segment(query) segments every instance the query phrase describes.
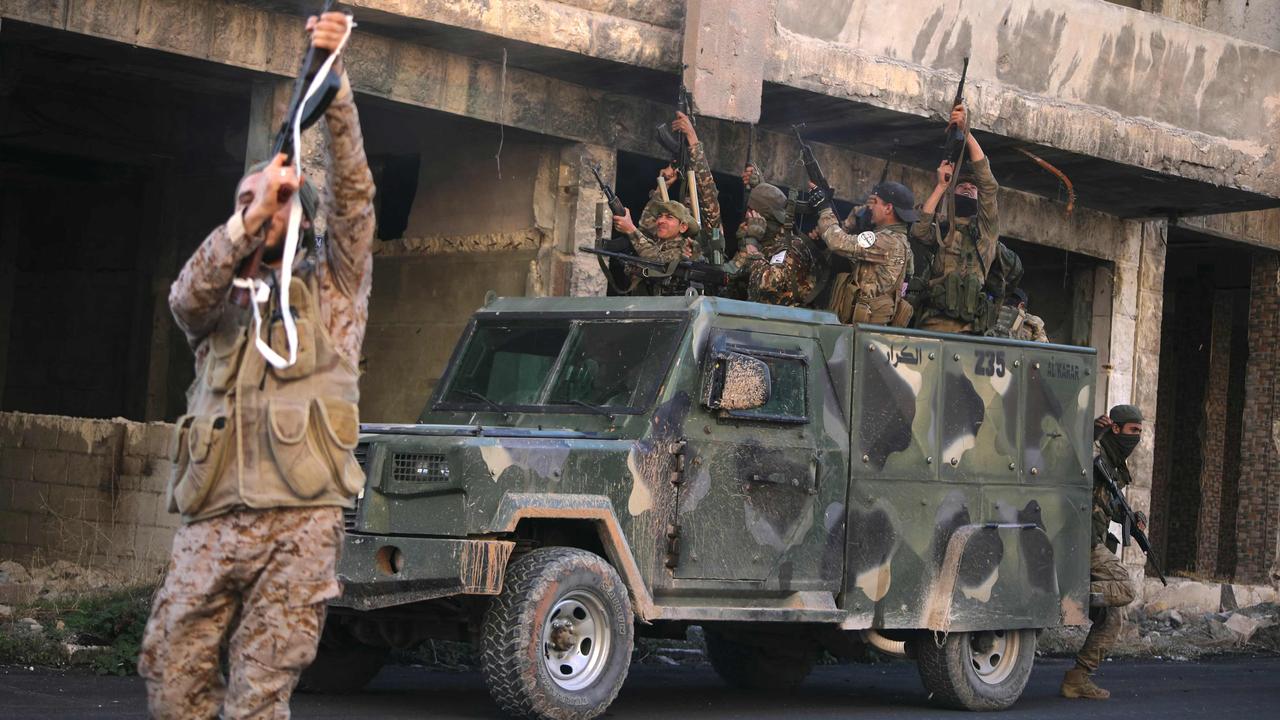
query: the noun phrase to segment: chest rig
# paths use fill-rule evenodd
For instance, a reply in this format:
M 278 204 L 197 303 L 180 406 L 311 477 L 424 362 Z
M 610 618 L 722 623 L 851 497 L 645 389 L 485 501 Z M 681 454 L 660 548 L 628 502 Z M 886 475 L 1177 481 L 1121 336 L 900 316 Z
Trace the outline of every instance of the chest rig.
M 934 258 L 933 278 L 930 282 L 927 304 L 932 311 L 973 325 L 973 331 L 984 332 L 992 323 L 990 301 L 984 290 L 985 280 L 985 267 L 978 249 L 979 231 L 975 223 L 967 221 L 947 230 L 946 242 L 938 241 L 938 250 Z
M 218 324 L 197 355 L 196 379 L 188 392 L 188 413 L 179 419 L 168 450 L 175 469 L 169 488 L 169 510 L 182 513 L 184 522 L 193 522 L 240 508 L 348 506 L 364 485 L 364 476 L 352 452 L 358 440 L 358 371 L 336 350 L 319 312 L 317 269 L 309 259 L 302 262 L 289 289 L 298 335 L 297 362 L 284 369 L 269 366 L 255 347 L 251 312 L 227 300 Z M 287 357 L 287 344 L 277 289 L 273 289 L 264 326 L 272 349 Z

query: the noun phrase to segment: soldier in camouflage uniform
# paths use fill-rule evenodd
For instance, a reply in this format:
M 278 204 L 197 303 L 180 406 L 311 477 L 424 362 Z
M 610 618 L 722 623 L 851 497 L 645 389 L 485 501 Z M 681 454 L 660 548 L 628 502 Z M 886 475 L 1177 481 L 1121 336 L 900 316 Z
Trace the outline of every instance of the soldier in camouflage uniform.
M 1121 608 L 1131 603 L 1136 597 L 1136 588 L 1128 572 L 1115 553 L 1118 541 L 1108 533 L 1109 525 L 1116 517 L 1110 492 L 1095 469 L 1092 518 L 1091 593 L 1100 599 L 1101 607 L 1091 608 L 1092 627 L 1077 657 L 1075 666 L 1066 673 L 1060 689 L 1063 696 L 1068 698 L 1107 699 L 1110 693 L 1094 684 L 1090 678 L 1118 638 L 1122 622 Z M 1132 405 L 1117 405 L 1110 410 L 1109 416 L 1101 416 L 1095 422 L 1095 436 L 1103 459 L 1112 469 L 1111 475 L 1122 490 L 1133 481 L 1125 462 L 1141 440 L 1144 420 L 1140 410 Z M 1138 512 L 1138 524 L 1145 529 L 1146 518 Z
M 797 235 L 785 226 L 787 200 L 781 190 L 772 184 L 760 183 L 751 192 L 748 199 L 748 208 L 739 239 L 739 250 L 725 268 L 745 285 L 746 299 L 754 302 L 801 307 L 813 293 L 816 251 L 809 241 Z
M 705 254 L 704 249 L 709 247 L 712 235 L 718 232 L 723 234 L 717 188 L 714 181 L 704 147 L 698 138 L 691 120 L 681 112 L 677 112 L 671 128 L 676 132 L 684 135 L 690 149 L 689 162 L 695 174 L 695 181 L 698 198 L 699 217 L 695 219 L 689 211 L 690 236 L 697 241 L 698 248 L 692 256 L 686 255 L 686 259 L 702 260 Z M 650 192 L 650 199 L 642 212 L 638 227 L 639 233 L 652 239 L 656 233 L 655 223 L 661 198 L 656 188 Z M 660 172 L 669 189 L 681 178 L 672 164 Z M 615 228 L 631 237 L 632 233 L 619 226 L 617 217 L 615 217 Z M 690 206 L 682 201 L 680 205 L 688 210 Z M 640 248 L 636 246 L 637 254 L 648 257 L 640 253 Z
M 629 209 L 625 210 L 624 215 L 614 217 L 614 228 L 628 237 L 638 257 L 670 263 L 675 259 L 701 261 L 703 257 L 699 246 L 695 239 L 699 228 L 688 208 L 675 200 L 659 201 L 646 204 L 645 213 L 652 215 L 653 236 L 648 235 L 631 221 Z
M 919 218 L 911 191 L 900 183 L 885 182 L 876 186 L 866 203 L 875 230 L 852 235 L 849 231 L 857 220 L 852 213 L 842 228 L 830 206 L 832 201 L 815 188 L 811 192 L 811 202 L 820 212 L 816 228 L 829 250 L 850 259 L 854 271 L 837 276 L 830 309 L 845 323 L 866 323 L 906 327 L 913 309 L 902 297 L 903 282 L 914 272 L 914 257 L 907 239 L 908 224 Z
M 371 284 L 374 190 L 350 85 L 339 63 L 341 88 L 324 115 L 328 132 L 332 191 L 327 214 L 328 236 L 319 251 L 300 248 L 289 293 L 297 329 L 296 362 L 283 368 L 269 366 L 255 345 L 257 331 L 250 308 L 238 302 L 232 286 L 239 264 L 259 247 L 265 248 L 258 278 L 270 291 L 262 336 L 276 352 L 288 357 L 277 285 L 291 195 L 298 191 L 310 216 L 315 204 L 282 154 L 240 181 L 234 214 L 211 233 L 185 265 L 169 294 L 172 312 L 195 352 L 196 379 L 189 392 L 189 413 L 178 420 L 169 453 L 176 466 L 169 492 L 169 508 L 182 514 L 164 584 L 156 595 L 140 651 L 139 674 L 146 679 L 149 712 L 155 718 L 288 718 L 289 698 L 301 672 L 314 658 L 328 600 L 340 594 L 334 568 L 343 536 L 341 512 L 363 487 L 364 477 L 352 453 L 358 439 L 358 362 L 367 319 Z M 334 51 L 350 20 L 339 12 L 308 20 L 313 46 Z M 229 681 L 223 679 L 218 652 L 228 639 Z
M 978 142 L 968 131 L 967 112 L 961 104 L 952 110 L 950 121 L 965 131 L 970 174 L 960 177 L 954 191 L 955 227 L 949 227 L 949 219 L 934 216 L 938 205 L 949 188 L 953 169 L 950 162 L 944 161 L 937 170 L 937 184 L 923 206 L 921 221 L 911 225 L 910 238 L 935 251 L 928 287 L 924 293 L 918 328 L 947 332 L 981 333 L 987 330 L 993 313 L 989 299 L 983 289 L 987 274 L 996 255 L 999 230 L 997 195 L 999 187 L 991 171 L 989 162 Z
M 1044 327 L 1044 322 L 1040 317 L 1027 312 L 1027 295 L 1020 287 L 1010 292 L 998 315 L 995 327 L 990 334 L 996 337 L 1006 337 L 1035 342 L 1049 342 Z

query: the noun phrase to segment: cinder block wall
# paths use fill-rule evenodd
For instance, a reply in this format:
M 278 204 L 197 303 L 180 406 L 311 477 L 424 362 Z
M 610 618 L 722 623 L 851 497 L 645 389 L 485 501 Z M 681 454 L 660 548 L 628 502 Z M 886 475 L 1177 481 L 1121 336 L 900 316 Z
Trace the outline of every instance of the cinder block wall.
M 0 413 L 0 558 L 38 565 L 62 559 L 109 574 L 124 582 L 153 579 L 163 571 L 178 517 L 166 512 L 164 493 L 170 470 L 167 449 L 172 424 L 140 423 L 120 419 L 100 420 L 20 413 Z

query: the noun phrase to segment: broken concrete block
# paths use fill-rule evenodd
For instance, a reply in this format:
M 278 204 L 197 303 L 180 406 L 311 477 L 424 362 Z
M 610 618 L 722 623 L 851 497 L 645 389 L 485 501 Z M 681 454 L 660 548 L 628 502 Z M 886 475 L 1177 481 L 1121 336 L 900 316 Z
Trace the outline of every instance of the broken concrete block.
M 1178 628 L 1185 624 L 1182 614 L 1177 609 L 1171 609 L 1168 613 L 1168 619 L 1169 625 L 1173 628 Z
M 15 624 L 15 629 L 18 634 L 22 634 L 37 635 L 43 632 L 43 626 L 33 618 L 20 618 Z
M 1249 642 L 1261 625 L 1261 621 L 1240 613 L 1234 613 L 1222 624 L 1226 629 L 1231 632 L 1237 645 L 1243 645 Z
M 0 621 L 5 621 L 11 619 L 13 614 L 13 608 L 7 605 L 0 605 Z

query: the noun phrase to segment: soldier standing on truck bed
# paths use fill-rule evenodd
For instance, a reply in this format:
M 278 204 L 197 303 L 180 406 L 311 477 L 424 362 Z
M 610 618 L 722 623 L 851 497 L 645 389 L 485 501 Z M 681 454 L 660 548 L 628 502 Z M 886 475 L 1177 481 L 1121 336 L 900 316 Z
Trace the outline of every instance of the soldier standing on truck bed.
M 809 241 L 799 236 L 787 225 L 787 197 L 777 186 L 767 183 L 759 183 L 752 189 L 748 199 L 748 208 L 739 239 L 739 250 L 728 265 L 746 285 L 746 296 L 749 301 L 788 306 L 801 306 L 812 293 L 814 285 L 815 250 Z
M 240 180 L 233 215 L 202 242 L 171 287 L 170 306 L 195 353 L 196 380 L 189 391 L 189 414 L 179 419 L 170 451 L 176 470 L 169 490 L 170 510 L 182 513 L 163 586 L 157 593 L 142 643 L 138 671 L 146 679 L 149 713 L 155 718 L 288 717 L 290 696 L 301 672 L 314 658 L 328 600 L 340 594 L 334 568 L 343 537 L 342 514 L 365 484 L 352 452 L 358 439 L 358 362 L 366 325 L 371 285 L 374 187 L 350 85 L 339 63 L 333 69 L 341 84 L 324 115 L 329 136 L 330 182 L 326 241 L 308 250 L 301 241 L 290 273 L 283 272 L 292 199 L 297 194 L 305 219 L 316 216 L 316 194 L 281 153 Z M 338 53 L 352 22 L 343 13 L 308 19 L 312 48 Z M 262 247 L 261 263 L 233 285 L 239 265 Z M 229 683 L 223 679 L 219 655 L 223 638 L 229 638 Z M 292 312 L 292 333 L 280 319 Z M 280 301 L 288 277 L 288 303 Z M 259 332 L 257 316 L 269 326 Z M 306 220 L 298 228 L 310 236 Z
M 951 185 L 953 167 L 951 161 L 945 161 L 937 168 L 937 183 L 923 206 L 922 219 L 911 226 L 910 238 L 934 250 L 933 265 L 927 287 L 922 294 L 922 307 L 917 309 L 920 319 L 917 327 L 928 330 L 983 334 L 990 322 L 990 301 L 983 289 L 987 274 L 996 255 L 999 230 L 997 195 L 999 187 L 991 171 L 989 162 L 977 140 L 969 131 L 966 108 L 961 104 L 953 108 L 950 118 L 952 124 L 964 131 L 970 171 L 958 178 L 954 190 L 954 228 L 949 218 L 937 218 L 935 212 Z
M 1122 620 L 1120 609 L 1133 601 L 1136 595 L 1134 584 L 1128 572 L 1114 552 L 1119 542 L 1107 531 L 1112 520 L 1119 520 L 1110 494 L 1095 468 L 1092 520 L 1091 579 L 1090 594 L 1099 596 L 1102 606 L 1091 608 L 1092 626 L 1076 660 L 1076 665 L 1066 673 L 1059 691 L 1066 698 L 1107 699 L 1110 693 L 1094 684 L 1090 678 L 1118 638 Z M 1132 481 L 1125 461 L 1141 440 L 1143 417 L 1140 410 L 1133 405 L 1123 404 L 1111 408 L 1109 415 L 1100 416 L 1095 422 L 1095 437 L 1098 441 L 1102 457 L 1111 468 L 1117 485 L 1122 488 Z M 1145 525 L 1145 518 L 1138 512 L 1138 526 Z
M 811 202 L 819 212 L 817 231 L 831 252 L 848 258 L 853 263 L 853 271 L 837 276 L 830 306 L 843 323 L 866 323 L 906 327 L 912 315 L 912 307 L 902 296 L 903 283 L 914 271 L 914 257 L 907 238 L 908 224 L 920 218 L 912 192 L 900 183 L 888 181 L 877 184 L 865 203 L 875 230 L 852 234 L 847 231 L 857 219 L 851 214 L 842 229 L 831 207 L 831 200 L 815 187 L 811 192 Z

